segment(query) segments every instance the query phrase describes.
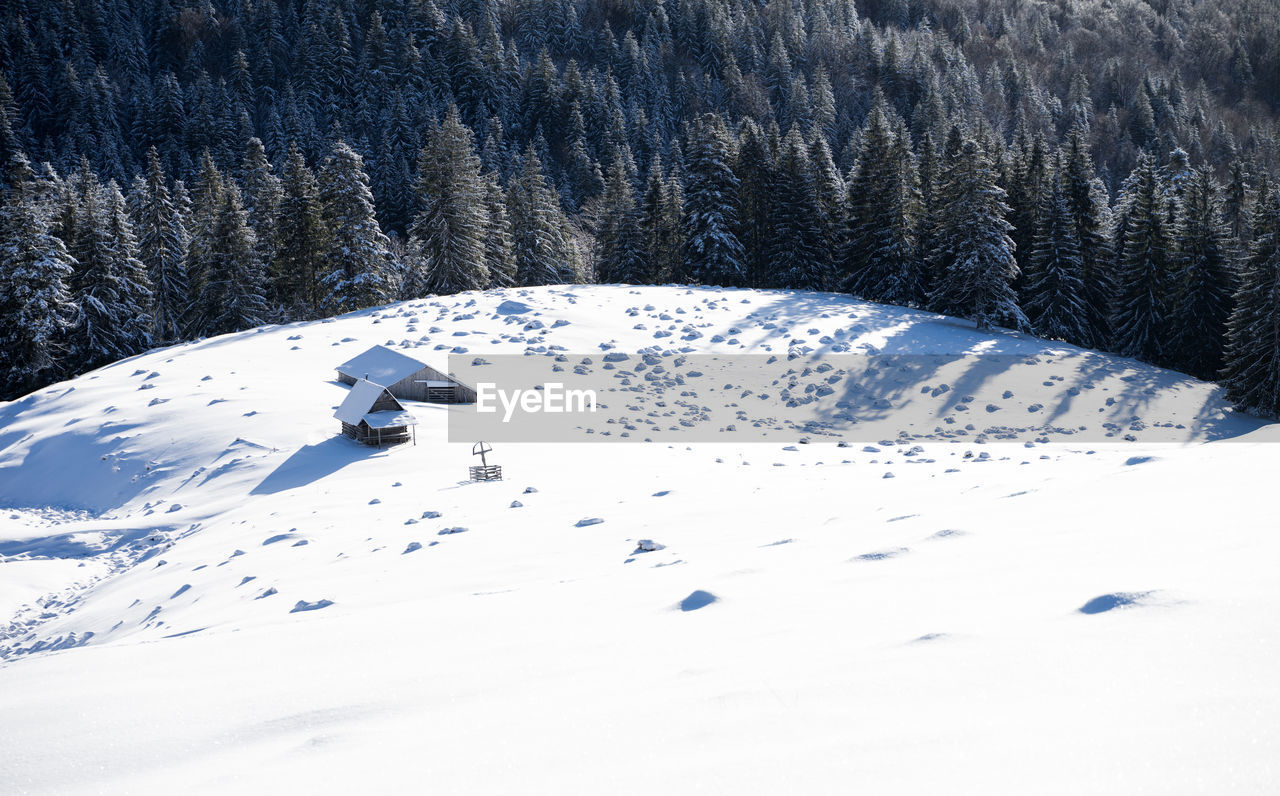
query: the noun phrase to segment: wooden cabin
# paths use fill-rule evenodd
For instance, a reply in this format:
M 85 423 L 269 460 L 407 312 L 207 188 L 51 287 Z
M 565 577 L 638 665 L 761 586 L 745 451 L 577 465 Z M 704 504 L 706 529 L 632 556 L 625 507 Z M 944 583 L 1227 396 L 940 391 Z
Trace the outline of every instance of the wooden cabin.
M 384 386 L 394 396 L 402 399 L 434 403 L 475 403 L 477 394 L 474 389 L 413 358 L 379 344 L 337 367 L 339 381 L 352 386 L 362 378 Z
M 391 445 L 412 441 L 416 444 L 416 420 L 386 387 L 361 378 L 355 384 L 333 416 L 341 421 L 343 434 L 361 443 L 378 446 Z

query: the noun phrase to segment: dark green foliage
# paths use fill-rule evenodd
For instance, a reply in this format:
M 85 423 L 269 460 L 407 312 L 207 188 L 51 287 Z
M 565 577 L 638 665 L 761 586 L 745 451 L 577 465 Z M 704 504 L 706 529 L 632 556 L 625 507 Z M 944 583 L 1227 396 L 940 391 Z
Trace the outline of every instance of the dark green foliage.
M 1195 172 L 1188 184 L 1184 199 L 1180 226 L 1177 231 L 1178 251 L 1175 259 L 1174 306 L 1171 317 L 1170 340 L 1170 361 L 1176 367 L 1200 378 L 1214 378 L 1221 368 L 1227 321 L 1230 316 L 1235 283 L 1231 260 L 1230 232 L 1223 218 L 1220 188 L 1210 172 L 1201 170 Z
M 329 247 L 329 235 L 325 227 L 317 180 L 298 147 L 290 147 L 282 180 L 282 195 L 275 230 L 276 236 L 270 273 L 271 294 L 270 303 L 290 317 L 318 318 L 321 296 L 321 284 L 327 269 L 326 253 Z
M 1082 258 L 1070 212 L 1060 187 L 1056 183 L 1042 200 L 1039 214 L 1040 226 L 1032 242 L 1024 284 L 1024 308 L 1035 334 L 1046 338 L 1063 340 L 1080 345 L 1088 345 L 1092 338 L 1087 322 L 1087 314 L 1085 309 Z
M 1129 192 L 1123 199 L 1127 221 L 1118 240 L 1117 288 L 1113 318 L 1114 333 L 1113 346 L 1118 353 L 1152 362 L 1164 363 L 1168 347 L 1167 338 L 1172 281 L 1170 241 L 1162 188 L 1152 155 L 1143 155 L 1131 179 Z
M 325 227 L 329 232 L 326 259 L 329 271 L 322 281 L 321 311 L 327 314 L 337 314 L 389 302 L 395 298 L 397 292 L 393 283 L 390 244 L 378 225 L 368 181 L 361 156 L 343 142 L 338 142 L 319 175 L 319 194 Z
M 692 282 L 733 287 L 745 285 L 746 277 L 743 246 L 736 236 L 738 179 L 731 169 L 728 133 L 720 119 L 709 114 L 698 119 L 686 157 L 686 190 L 683 222 L 684 238 L 684 257 L 680 277 Z
M 422 210 L 409 228 L 410 266 L 405 282 L 405 295 L 413 297 L 431 294 L 447 294 L 488 287 L 490 277 L 485 256 L 485 238 L 489 214 L 486 189 L 481 180 L 480 161 L 476 155 L 470 130 L 461 123 L 456 107 L 451 107 L 444 121 L 430 130 L 419 160 L 419 176 L 416 188 Z
M 920 204 L 915 166 L 905 129 L 894 130 L 884 108 L 883 99 L 877 96 L 862 135 L 862 150 L 854 174 L 848 185 L 848 224 L 841 264 L 844 289 L 869 300 L 917 306 L 924 302 L 926 277 L 917 244 Z
M 76 265 L 59 238 L 50 234 L 48 224 L 38 206 L 38 187 L 26 157 L 18 153 L 10 158 L 6 181 L 9 186 L 0 209 L 0 390 L 3 394 L 18 395 L 46 384 L 58 374 L 64 352 L 62 342 L 76 310 L 68 286 Z
M 1239 287 L 1235 295 L 1235 307 L 1228 324 L 1227 345 L 1223 375 L 1227 397 L 1245 411 L 1271 418 L 1280 418 L 1280 196 L 1273 192 L 1260 192 L 1254 215 L 1254 239 L 1247 258 L 1242 266 Z
M 940 311 L 972 319 L 980 330 L 999 325 L 1022 329 L 1029 326 L 1026 317 L 1018 305 L 1012 283 L 1019 273 L 1013 254 L 1013 243 L 1008 236 L 1011 226 L 1005 219 L 1009 209 L 1004 201 L 1006 193 L 997 185 L 995 170 L 988 157 L 973 140 L 966 140 L 953 162 L 944 164 L 939 228 L 936 232 L 939 260 L 946 265 L 930 298 L 931 305 Z

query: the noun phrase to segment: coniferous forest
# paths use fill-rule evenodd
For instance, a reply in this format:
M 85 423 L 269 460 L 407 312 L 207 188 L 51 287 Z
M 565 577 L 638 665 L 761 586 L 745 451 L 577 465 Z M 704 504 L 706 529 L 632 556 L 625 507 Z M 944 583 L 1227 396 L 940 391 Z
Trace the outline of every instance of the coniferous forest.
M 1274 0 L 317 0 L 8 0 L 0 14 L 0 396 L 7 399 L 155 346 L 278 322 L 317 318 L 417 296 L 505 286 L 587 282 L 678 283 L 842 291 L 875 301 L 924 308 L 1118 353 L 1223 382 L 1241 409 L 1280 415 L 1280 10 Z

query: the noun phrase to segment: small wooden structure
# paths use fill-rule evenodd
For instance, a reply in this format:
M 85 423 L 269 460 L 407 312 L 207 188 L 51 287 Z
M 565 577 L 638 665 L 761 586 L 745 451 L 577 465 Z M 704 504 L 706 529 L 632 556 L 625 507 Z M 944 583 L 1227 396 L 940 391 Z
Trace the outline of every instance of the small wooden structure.
M 469 467 L 470 480 L 475 481 L 503 481 L 501 465 L 488 465 L 485 455 L 493 449 L 486 442 L 477 442 L 473 447 L 473 455 L 480 455 L 483 465 Z
M 416 420 L 385 387 L 362 378 L 356 382 L 333 416 L 341 421 L 343 434 L 361 443 L 378 446 L 398 444 L 411 441 L 416 444 Z
M 352 385 L 362 378 L 384 386 L 395 397 L 410 400 L 435 403 L 473 403 L 477 400 L 475 390 L 444 373 L 400 352 L 378 345 L 337 367 L 339 382 Z

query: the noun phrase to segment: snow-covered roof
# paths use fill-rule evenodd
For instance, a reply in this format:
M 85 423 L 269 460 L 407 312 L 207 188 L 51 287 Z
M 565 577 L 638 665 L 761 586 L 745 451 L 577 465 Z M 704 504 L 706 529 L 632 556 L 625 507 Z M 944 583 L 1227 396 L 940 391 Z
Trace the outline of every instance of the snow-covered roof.
M 425 363 L 381 345 L 376 345 L 350 360 L 338 366 L 337 370 L 340 374 L 356 379 L 367 379 L 378 384 L 390 386 L 427 367 Z
M 366 414 L 362 417 L 370 428 L 376 429 L 397 426 L 408 426 L 417 424 L 416 418 L 407 411 L 380 411 Z
M 365 418 L 376 401 L 385 393 L 390 396 L 386 388 L 369 380 L 359 379 L 353 386 L 343 402 L 335 412 L 333 417 L 351 425 L 358 425 L 361 419 Z M 392 399 L 403 412 L 403 406 L 391 395 Z

